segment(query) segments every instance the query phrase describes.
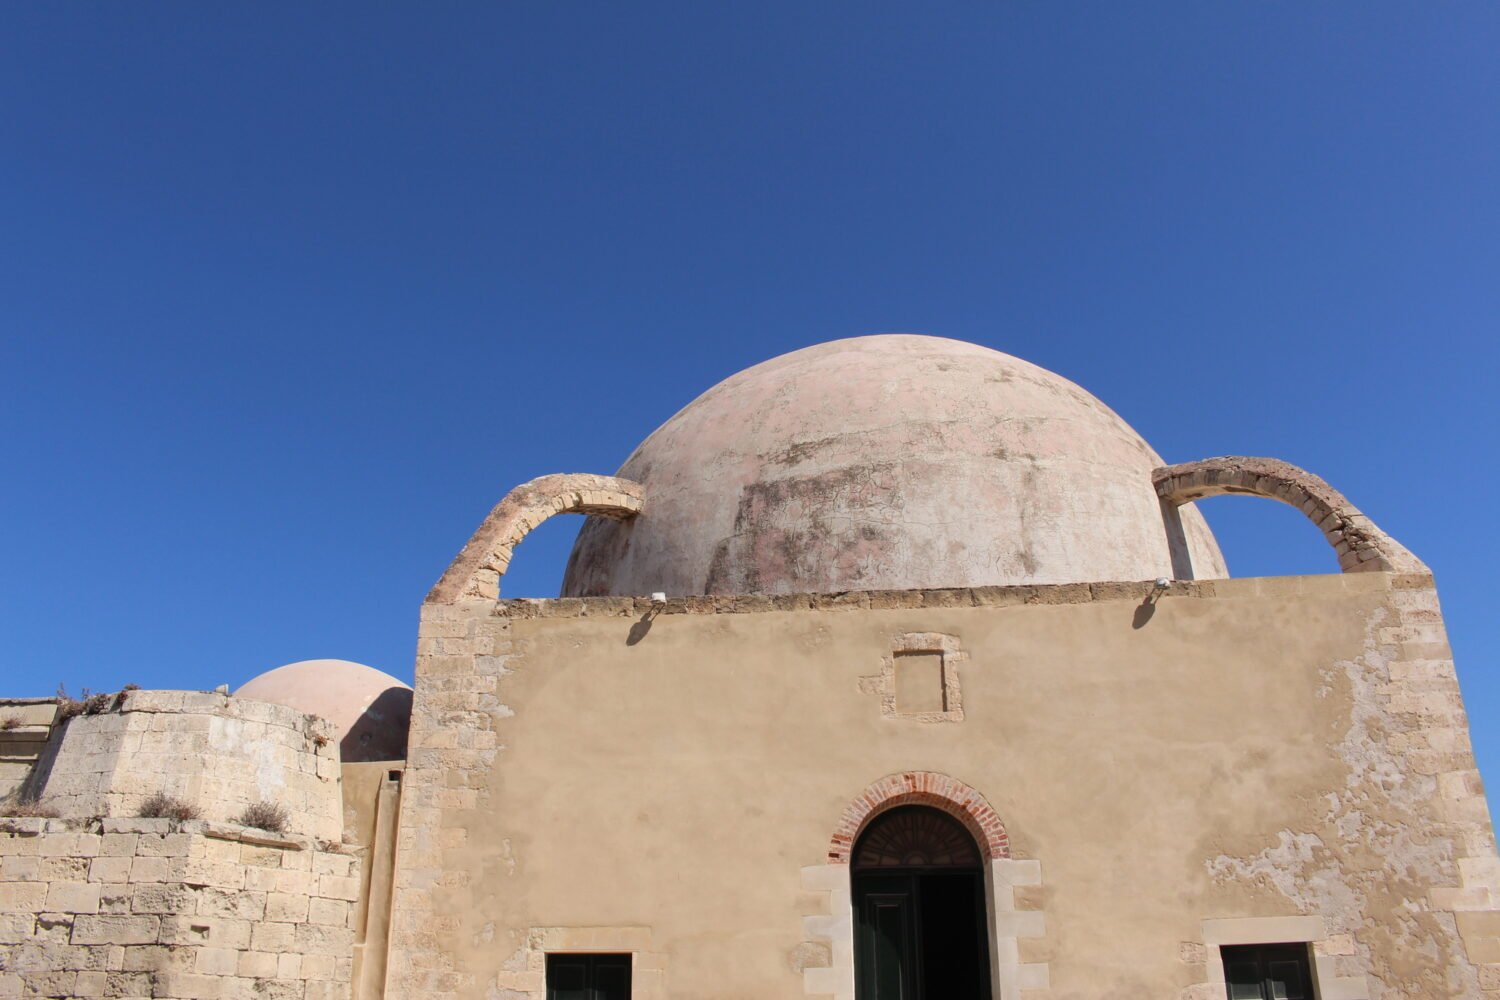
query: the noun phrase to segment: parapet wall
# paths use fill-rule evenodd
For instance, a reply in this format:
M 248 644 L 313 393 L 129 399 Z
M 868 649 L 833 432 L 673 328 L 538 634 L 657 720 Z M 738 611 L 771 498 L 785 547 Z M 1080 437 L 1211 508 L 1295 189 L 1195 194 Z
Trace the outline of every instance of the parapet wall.
M 359 886 L 356 857 L 339 847 L 225 824 L 144 819 L 65 820 L 0 818 L 0 997 L 146 997 L 203 1000 L 342 1000 L 349 995 L 354 912 Z
M 197 691 L 122 691 L 110 708 L 98 714 L 77 715 L 61 726 L 37 766 L 30 788 L 41 802 L 66 817 L 131 817 L 148 796 L 160 791 L 194 805 L 203 819 L 224 823 L 233 822 L 249 804 L 264 801 L 282 806 L 288 812 L 291 833 L 337 843 L 342 833 L 339 754 L 332 724 L 283 706 Z

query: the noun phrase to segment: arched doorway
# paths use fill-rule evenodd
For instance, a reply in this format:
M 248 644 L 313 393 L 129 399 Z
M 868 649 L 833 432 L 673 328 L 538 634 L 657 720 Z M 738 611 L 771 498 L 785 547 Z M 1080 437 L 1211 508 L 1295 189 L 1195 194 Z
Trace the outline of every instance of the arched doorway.
M 977 842 L 958 820 L 939 809 L 916 805 L 892 808 L 873 819 L 856 840 L 851 856 L 856 955 L 856 995 L 859 1000 L 991 1000 L 982 856 Z

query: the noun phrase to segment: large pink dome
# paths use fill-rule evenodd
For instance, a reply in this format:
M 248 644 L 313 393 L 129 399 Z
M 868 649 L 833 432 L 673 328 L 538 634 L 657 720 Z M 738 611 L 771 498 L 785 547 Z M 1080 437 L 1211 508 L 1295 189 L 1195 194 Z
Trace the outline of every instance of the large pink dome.
M 638 447 L 617 474 L 645 486 L 645 512 L 625 523 L 590 517 L 579 534 L 563 584 L 564 595 L 726 594 L 929 588 L 1225 576 L 1223 560 L 1207 526 L 1192 508 L 1182 508 L 1180 526 L 1162 511 L 1150 474 L 1163 461 L 1121 417 L 1080 387 L 1035 365 L 981 346 L 928 336 L 886 335 L 834 341 L 772 359 L 724 380 L 681 410 Z

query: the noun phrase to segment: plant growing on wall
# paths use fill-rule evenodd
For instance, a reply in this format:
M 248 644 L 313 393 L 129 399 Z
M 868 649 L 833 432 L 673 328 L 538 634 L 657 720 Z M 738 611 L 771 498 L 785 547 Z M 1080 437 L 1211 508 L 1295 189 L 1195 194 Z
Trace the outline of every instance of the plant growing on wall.
M 262 801 L 247 806 L 236 819 L 239 824 L 272 832 L 284 832 L 289 820 L 288 811 L 279 804 Z
M 17 797 L 0 805 L 0 815 L 9 818 L 57 818 L 59 814 L 58 810 L 51 806 L 42 804 L 34 797 Z
M 156 792 L 143 801 L 136 814 L 142 818 L 164 818 L 179 821 L 198 819 L 199 815 L 196 807 L 163 792 Z

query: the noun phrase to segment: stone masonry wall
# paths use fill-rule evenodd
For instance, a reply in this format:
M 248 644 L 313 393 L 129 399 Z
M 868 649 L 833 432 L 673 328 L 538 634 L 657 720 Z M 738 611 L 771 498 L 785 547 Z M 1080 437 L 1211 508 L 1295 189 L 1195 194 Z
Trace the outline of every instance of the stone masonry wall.
M 141 802 L 154 792 L 164 792 L 194 805 L 205 819 L 232 823 L 245 807 L 260 800 L 281 805 L 289 813 L 291 830 L 297 834 L 337 842 L 342 832 L 339 753 L 331 723 L 282 706 L 198 691 L 124 691 L 111 709 L 100 714 L 76 716 L 61 726 L 37 767 L 32 789 L 44 804 L 69 817 L 134 816 Z
M 219 823 L 107 818 L 102 820 L 0 819 L 0 997 L 94 998 L 99 997 L 181 998 L 185 1000 L 344 1000 L 349 996 L 353 916 L 359 886 L 356 855 L 308 840 Z

